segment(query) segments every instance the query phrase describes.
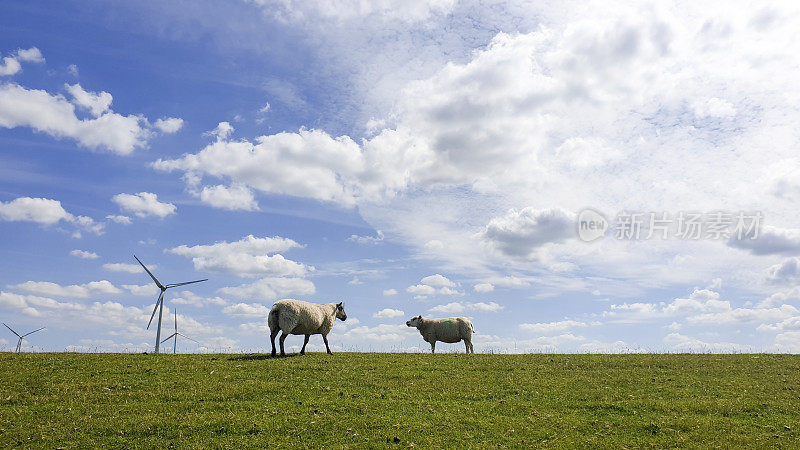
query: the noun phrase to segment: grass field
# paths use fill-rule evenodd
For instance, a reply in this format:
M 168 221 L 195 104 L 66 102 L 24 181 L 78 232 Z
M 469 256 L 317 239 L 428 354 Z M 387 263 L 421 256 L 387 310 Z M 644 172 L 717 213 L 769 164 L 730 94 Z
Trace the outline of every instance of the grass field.
M 335 355 L 313 354 L 274 359 L 256 355 L 0 354 L 0 359 L 0 447 L 82 448 L 103 446 L 126 447 L 204 447 L 277 446 L 289 448 L 354 447 L 519 447 L 524 446 L 583 447 L 800 447 L 800 356 L 774 355 L 492 355 L 339 353 Z

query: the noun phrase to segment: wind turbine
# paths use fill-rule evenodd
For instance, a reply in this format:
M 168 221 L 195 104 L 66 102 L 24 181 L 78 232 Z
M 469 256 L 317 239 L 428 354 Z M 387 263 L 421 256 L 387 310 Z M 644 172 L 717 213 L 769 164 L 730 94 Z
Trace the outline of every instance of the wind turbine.
M 171 335 L 162 341 L 160 342 L 163 343 L 171 339 L 174 339 L 173 346 L 173 354 L 177 353 L 176 352 L 177 340 L 177 336 L 181 336 L 194 342 L 201 344 L 199 342 L 179 332 L 177 328 L 177 308 L 174 312 L 175 314 L 175 332 Z
M 7 328 L 19 338 L 16 348 L 16 353 L 19 353 L 21 351 L 21 347 L 23 339 L 27 336 L 37 332 L 45 329 L 45 327 L 32 331 L 23 335 L 18 334 L 17 332 L 10 328 L 7 324 L 3 323 L 3 325 Z
M 161 334 L 161 327 L 163 311 L 164 297 L 166 290 L 170 288 L 206 281 L 207 279 L 198 280 L 173 284 L 169 284 L 165 285 L 161 284 L 145 265 L 134 255 L 134 257 L 149 275 L 161 291 L 147 327 L 148 331 L 157 309 L 159 311 L 157 331 L 155 347 L 155 353 L 159 353 L 161 340 L 160 338 Z

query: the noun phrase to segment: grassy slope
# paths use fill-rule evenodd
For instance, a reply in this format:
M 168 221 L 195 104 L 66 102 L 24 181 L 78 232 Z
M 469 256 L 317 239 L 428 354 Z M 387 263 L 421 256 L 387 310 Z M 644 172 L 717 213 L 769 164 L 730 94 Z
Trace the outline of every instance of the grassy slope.
M 0 449 L 18 445 L 44 447 L 128 446 L 227 447 L 275 445 L 294 447 L 432 446 L 437 443 L 447 446 L 486 447 L 530 445 L 628 447 L 713 445 L 718 446 L 800 446 L 800 356 L 754 355 L 457 355 L 340 353 L 332 356 L 320 354 L 274 359 L 259 356 L 217 355 L 4 354 L 0 355 Z

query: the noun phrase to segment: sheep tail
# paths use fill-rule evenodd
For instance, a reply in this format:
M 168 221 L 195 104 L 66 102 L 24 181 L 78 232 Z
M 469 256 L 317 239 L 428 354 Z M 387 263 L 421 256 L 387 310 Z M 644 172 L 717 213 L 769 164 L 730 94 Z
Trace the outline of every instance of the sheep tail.
M 273 331 L 279 327 L 279 308 L 273 306 L 268 316 L 268 325 L 271 331 Z

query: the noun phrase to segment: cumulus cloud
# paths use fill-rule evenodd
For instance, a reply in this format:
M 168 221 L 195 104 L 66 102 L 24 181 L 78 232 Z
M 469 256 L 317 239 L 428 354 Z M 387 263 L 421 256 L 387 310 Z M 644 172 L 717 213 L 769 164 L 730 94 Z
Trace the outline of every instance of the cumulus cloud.
M 765 277 L 765 281 L 769 284 L 782 285 L 789 285 L 796 284 L 800 279 L 800 258 L 796 257 L 784 259 L 781 263 L 772 266 L 767 269 Z
M 229 187 L 223 185 L 205 186 L 199 194 L 201 201 L 206 204 L 215 208 L 230 210 L 240 210 L 251 211 L 258 210 L 258 205 L 251 189 L 243 185 L 236 184 Z
M 121 287 L 129 291 L 132 295 L 139 296 L 154 296 L 161 292 L 160 291 L 159 288 L 152 283 L 148 284 L 140 285 L 122 285 Z
M 204 297 L 197 295 L 190 291 L 182 291 L 178 296 L 170 299 L 171 302 L 175 304 L 183 304 L 198 307 L 202 307 L 208 305 L 225 306 L 229 303 L 224 299 L 220 297 Z
M 429 312 L 433 313 L 456 314 L 467 312 L 497 312 L 505 308 L 504 307 L 495 302 L 478 302 L 474 303 L 468 302 L 452 302 L 447 304 L 437 305 L 429 309 Z
M 106 218 L 107 219 L 113 222 L 124 225 L 130 225 L 132 222 L 131 218 L 127 216 L 121 215 L 107 215 Z
M 393 289 L 389 289 L 383 290 L 383 296 L 393 296 L 398 294 L 398 292 L 397 290 L 392 288 Z
M 266 319 L 271 308 L 262 304 L 254 303 L 250 304 L 246 303 L 239 303 L 227 306 L 222 309 L 222 313 L 233 317 L 248 318 L 253 318 L 258 317 Z
M 527 257 L 537 248 L 547 243 L 558 242 L 575 236 L 575 215 L 560 209 L 550 209 L 538 210 L 528 207 L 521 210 L 511 210 L 506 215 L 492 219 L 487 225 L 482 235 L 492 246 L 505 255 L 520 257 Z
M 376 236 L 368 236 L 352 235 L 346 240 L 352 242 L 364 245 L 374 245 L 379 244 L 384 241 L 384 236 L 382 231 L 378 230 L 376 232 Z
M 75 249 L 70 252 L 70 255 L 78 258 L 85 259 L 95 259 L 100 258 L 98 254 L 93 252 L 76 249 Z
M 492 292 L 494 290 L 494 286 L 490 283 L 481 283 L 474 285 L 474 291 L 484 293 L 488 292 Z
M 8 202 L 0 202 L 0 217 L 6 221 L 29 221 L 39 223 L 45 225 L 51 225 L 63 220 L 68 221 L 74 220 L 74 216 L 66 211 L 62 206 L 60 201 L 50 199 L 40 198 L 21 197 Z
M 182 128 L 184 123 L 183 119 L 179 118 L 169 117 L 171 118 L 160 118 L 155 121 L 154 125 L 157 129 L 163 133 L 168 134 L 173 134 L 177 132 Z
M 519 325 L 519 329 L 528 332 L 543 334 L 561 332 L 574 328 L 582 327 L 586 327 L 587 323 L 571 320 L 542 323 L 523 323 Z
M 389 308 L 385 308 L 373 314 L 373 318 L 384 319 L 391 319 L 395 318 L 402 317 L 406 314 L 402 310 L 398 310 Z
M 427 285 L 435 287 L 453 287 L 456 285 L 452 281 L 442 275 L 438 274 L 428 276 L 421 278 L 421 283 Z
M 143 217 L 154 216 L 162 218 L 175 213 L 176 209 L 175 204 L 158 201 L 157 194 L 146 192 L 141 192 L 137 194 L 129 194 L 121 193 L 112 197 L 112 201 L 118 205 L 120 209 L 134 214 L 138 217 Z
M 0 63 L 0 76 L 5 76 L 17 74 L 21 69 L 20 61 L 28 62 L 41 63 L 45 61 L 39 49 L 35 47 L 32 47 L 28 49 L 20 49 L 16 51 L 16 53 L 11 56 L 3 57 Z
M 81 107 L 89 111 L 94 117 L 98 117 L 107 111 L 108 111 L 113 100 L 113 97 L 108 93 L 104 91 L 99 93 L 85 91 L 78 82 L 73 85 L 66 84 L 65 87 L 67 91 L 73 98 L 73 103 L 77 106 Z
M 63 221 L 73 224 L 78 229 L 74 232 L 73 237 L 81 237 L 81 230 L 91 232 L 95 234 L 102 234 L 106 224 L 95 222 L 92 218 L 85 216 L 75 216 L 67 212 L 62 206 L 60 201 L 42 198 L 21 197 L 8 202 L 0 202 L 0 219 L 7 221 L 24 221 L 35 222 L 47 226 Z
M 15 285 L 9 285 L 8 288 L 46 296 L 61 297 L 88 298 L 94 295 L 115 294 L 123 292 L 107 280 L 101 280 L 79 285 L 75 285 L 63 286 L 56 283 L 29 281 Z
M 102 266 L 104 270 L 113 272 L 136 273 L 144 272 L 143 268 L 139 264 L 119 263 L 107 263 Z M 151 270 L 154 270 L 159 266 L 152 264 L 147 267 Z
M 274 300 L 288 296 L 305 296 L 314 294 L 316 290 L 314 284 L 310 281 L 302 278 L 284 277 L 264 277 L 252 283 L 244 284 L 238 286 L 226 287 L 219 289 L 218 292 L 224 295 L 239 299 L 266 300 Z
M 129 154 L 137 148 L 145 147 L 151 135 L 147 121 L 142 115 L 121 115 L 108 110 L 96 117 L 85 119 L 79 119 L 75 113 L 75 103 L 96 112 L 106 109 L 105 100 L 110 104 L 110 93 L 93 94 L 85 92 L 77 84 L 75 90 L 79 97 L 74 97 L 74 105 L 61 95 L 53 95 L 44 90 L 28 89 L 14 83 L 0 84 L 0 126 L 5 128 L 28 127 L 56 138 L 70 138 L 78 142 L 81 146 L 95 150 L 104 150 L 123 155 Z
M 196 270 L 231 273 L 241 276 L 303 276 L 313 268 L 297 262 L 287 259 L 278 253 L 303 246 L 290 239 L 278 237 L 257 238 L 249 234 L 240 240 L 232 243 L 224 241 L 209 245 L 181 246 L 167 250 L 171 253 L 191 258 Z
M 741 240 L 737 236 L 733 236 L 728 242 L 729 246 L 747 251 L 755 255 L 794 255 L 800 253 L 800 229 L 794 229 L 778 228 L 770 226 L 764 226 L 758 234 L 751 233 L 744 235 Z

